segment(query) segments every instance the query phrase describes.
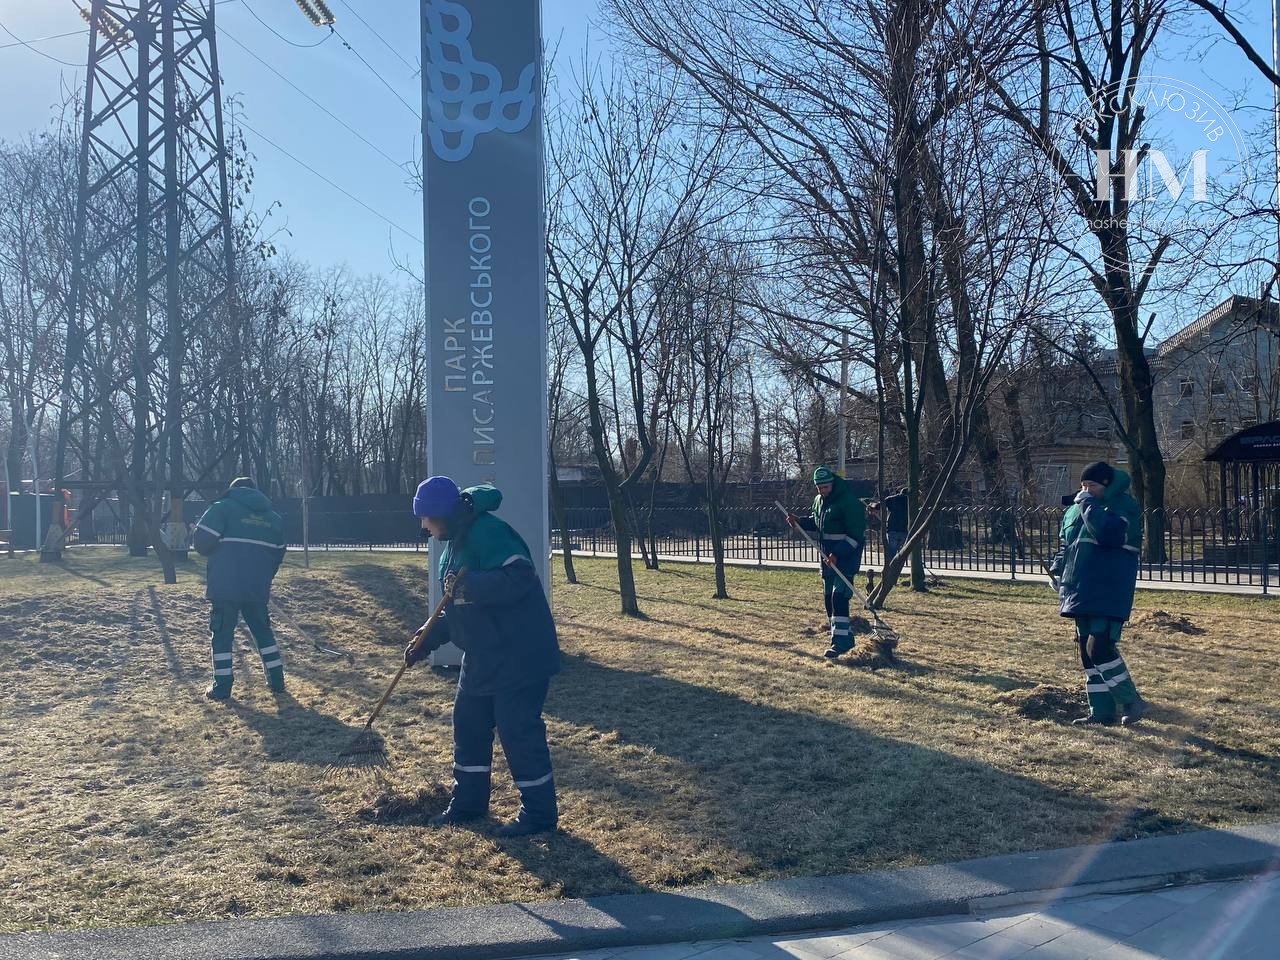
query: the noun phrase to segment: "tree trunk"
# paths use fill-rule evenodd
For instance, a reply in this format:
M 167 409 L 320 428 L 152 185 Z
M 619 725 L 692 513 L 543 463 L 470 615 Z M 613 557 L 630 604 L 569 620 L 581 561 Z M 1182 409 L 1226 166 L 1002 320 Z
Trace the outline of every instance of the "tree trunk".
M 563 564 L 567 582 L 571 584 L 578 583 L 574 567 L 571 537 L 559 481 L 554 451 L 549 456 L 550 473 L 549 487 L 551 506 L 554 522 L 560 534 Z
M 707 505 L 708 523 L 714 561 L 715 587 L 714 599 L 729 599 L 725 573 L 725 557 L 724 538 L 721 519 L 721 496 L 712 472 L 708 477 L 706 487 L 708 500 Z
M 589 429 L 594 453 L 604 481 L 617 547 L 617 564 L 619 583 L 620 613 L 630 616 L 640 616 L 640 611 L 636 594 L 631 554 L 632 542 L 631 528 L 624 494 L 620 487 L 606 442 L 594 351 L 584 349 L 582 353 L 587 387 L 587 406 L 589 418 Z
M 1106 271 L 1105 297 L 1112 314 L 1116 333 L 1118 370 L 1129 442 L 1128 446 L 1132 468 L 1134 492 L 1142 507 L 1144 520 L 1144 555 L 1152 563 L 1165 563 L 1164 512 L 1166 469 L 1159 443 L 1154 413 L 1152 372 L 1139 331 L 1138 306 L 1128 282 L 1131 273 L 1125 237 L 1117 231 L 1103 231 L 1100 238 Z
M 1037 492 L 1034 485 L 1034 472 L 1025 430 L 1025 425 L 1020 402 L 1020 390 L 1015 378 L 1010 378 L 1004 392 L 1004 401 L 1009 422 L 1010 440 L 1019 470 L 1020 477 L 1019 502 L 1031 507 L 1036 506 Z

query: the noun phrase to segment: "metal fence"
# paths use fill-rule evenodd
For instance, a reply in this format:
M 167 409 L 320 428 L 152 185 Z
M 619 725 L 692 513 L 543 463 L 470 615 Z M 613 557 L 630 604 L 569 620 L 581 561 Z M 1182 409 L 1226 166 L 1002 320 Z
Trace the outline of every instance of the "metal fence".
M 1280 586 L 1280 510 L 1240 508 L 1227 510 L 1167 510 L 1164 515 L 1163 553 L 1146 548 L 1139 572 L 1139 580 L 1259 587 L 1266 594 Z M 973 571 L 1007 575 L 1010 579 L 1043 572 L 1041 561 L 1050 561 L 1057 551 L 1063 509 L 1044 507 L 1017 511 L 963 506 L 940 509 L 933 519 L 922 548 L 923 561 L 930 570 Z M 777 509 L 727 510 L 722 519 L 726 559 L 763 565 L 811 563 L 815 559 L 812 545 L 788 529 Z M 661 557 L 709 562 L 714 558 L 705 510 L 662 509 L 640 517 L 644 543 L 632 542 L 632 555 L 639 557 L 644 549 Z M 617 555 L 616 537 L 606 509 L 567 511 L 573 550 L 590 555 Z M 869 527 L 863 557 L 863 567 L 882 567 L 886 559 L 880 531 Z M 559 532 L 553 530 L 553 548 L 560 548 Z
M 360 511 L 310 511 L 305 535 L 310 547 L 320 551 L 361 549 L 370 551 L 380 549 L 426 550 L 427 542 L 421 538 L 417 519 L 405 510 L 391 511 L 364 510 Z M 127 542 L 129 525 L 126 519 L 112 515 L 104 518 L 96 518 L 92 526 L 73 530 L 68 543 L 123 545 Z M 304 530 L 300 521 L 286 516 L 285 532 L 287 545 L 291 548 L 302 548 L 304 540 Z M 187 533 L 187 548 L 192 549 L 193 519 L 186 521 Z
M 1255 587 L 1267 594 L 1280 587 L 1280 510 L 1241 507 L 1233 509 L 1177 509 L 1165 511 L 1162 557 L 1147 545 L 1139 572 L 1140 580 Z M 1011 579 L 1042 572 L 1041 560 L 1050 560 L 1057 551 L 1062 509 L 1045 507 L 1017 511 L 961 506 L 944 508 L 935 515 L 923 547 L 924 564 L 932 571 L 972 571 L 1006 575 Z M 813 549 L 803 538 L 790 532 L 776 508 L 729 509 L 721 516 L 726 560 L 760 564 L 806 564 L 814 561 Z M 388 523 L 374 512 L 359 515 L 312 511 L 308 523 L 310 548 L 317 550 L 383 549 L 426 550 L 411 517 L 388 530 Z M 639 516 L 640 534 L 632 543 L 632 555 L 640 557 L 643 549 L 662 557 L 707 562 L 714 558 L 706 511 L 692 507 L 655 509 Z M 586 555 L 617 555 L 616 535 L 607 508 L 577 508 L 566 511 L 572 549 Z M 90 534 L 77 542 L 124 544 L 127 536 L 124 523 L 97 522 Z M 869 527 L 863 566 L 880 568 L 886 560 L 879 530 Z M 302 547 L 301 529 L 294 529 L 288 537 L 290 547 Z M 561 548 L 560 531 L 552 526 L 552 548 Z

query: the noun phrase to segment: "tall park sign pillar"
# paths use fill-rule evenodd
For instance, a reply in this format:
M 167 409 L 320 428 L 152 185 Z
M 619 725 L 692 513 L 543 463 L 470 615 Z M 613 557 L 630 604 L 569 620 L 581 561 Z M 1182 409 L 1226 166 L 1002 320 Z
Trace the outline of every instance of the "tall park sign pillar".
M 422 40 L 425 260 L 428 341 L 427 466 L 430 474 L 451 476 L 463 487 L 488 481 L 503 491 L 501 514 L 527 541 L 545 586 L 549 579 L 545 277 L 540 18 L 539 0 L 422 0 Z M 435 574 L 440 545 L 433 543 L 431 553 L 432 600 L 440 596 Z

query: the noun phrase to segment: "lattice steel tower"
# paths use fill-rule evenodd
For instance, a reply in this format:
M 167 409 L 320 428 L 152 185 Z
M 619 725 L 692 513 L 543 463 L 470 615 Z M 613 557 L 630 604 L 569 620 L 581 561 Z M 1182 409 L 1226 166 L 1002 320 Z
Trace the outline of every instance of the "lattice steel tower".
M 218 70 L 214 0 L 90 0 L 89 10 L 81 9 L 90 29 L 68 319 L 67 381 L 80 358 L 84 334 L 112 315 L 131 312 L 133 413 L 135 420 L 128 480 L 139 498 L 149 480 L 173 491 L 170 521 L 181 522 L 183 370 L 188 330 L 228 302 L 234 287 L 234 261 L 220 80 Z M 165 384 L 163 412 L 152 417 L 152 376 Z M 153 477 L 147 478 L 147 446 L 159 442 Z M 132 290 L 121 292 L 121 273 L 132 273 Z M 130 536 L 133 552 L 145 552 L 146 540 Z M 58 482 L 62 480 L 64 443 L 59 444 Z
M 180 522 L 183 487 L 183 369 L 189 332 L 222 308 L 234 309 L 235 275 L 234 248 L 215 22 L 216 0 L 88 0 L 88 9 L 75 0 L 90 30 L 68 311 L 67 350 L 55 483 L 64 480 L 68 397 L 87 335 L 102 321 L 129 313 L 133 344 L 132 401 L 135 426 L 126 481 L 141 498 L 148 484 L 172 491 L 170 522 Z M 324 0 L 294 0 L 316 26 L 332 25 L 334 18 Z M 153 416 L 152 381 L 164 384 L 164 409 Z M 146 552 L 146 541 L 135 520 L 131 552 Z M 148 476 L 148 446 L 159 447 Z M 62 537 L 50 538 L 48 550 L 58 553 Z M 126 290 L 122 274 L 132 275 Z

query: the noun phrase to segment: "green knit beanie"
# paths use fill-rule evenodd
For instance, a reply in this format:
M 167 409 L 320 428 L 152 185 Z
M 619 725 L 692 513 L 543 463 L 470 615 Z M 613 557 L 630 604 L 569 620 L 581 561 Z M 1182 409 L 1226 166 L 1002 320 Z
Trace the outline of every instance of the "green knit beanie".
M 826 466 L 823 465 L 814 470 L 813 477 L 813 483 L 817 485 L 833 483 L 836 478 L 836 474 Z

